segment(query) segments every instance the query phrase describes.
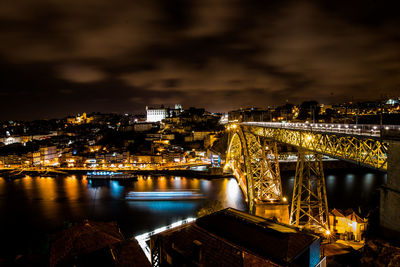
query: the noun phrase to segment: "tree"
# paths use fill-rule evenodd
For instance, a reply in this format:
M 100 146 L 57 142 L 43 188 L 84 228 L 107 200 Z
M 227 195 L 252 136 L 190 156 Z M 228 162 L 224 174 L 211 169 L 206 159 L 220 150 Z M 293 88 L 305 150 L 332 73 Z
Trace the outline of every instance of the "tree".
M 298 120 L 302 120 L 304 121 L 308 120 L 313 121 L 314 118 L 316 122 L 317 121 L 319 116 L 320 110 L 319 104 L 317 101 L 313 100 L 309 101 L 304 101 L 300 106 L 299 110 L 299 114 L 297 117 Z
M 332 122 L 333 119 L 337 117 L 337 112 L 335 110 L 328 108 L 325 111 L 325 122 Z
M 285 119 L 285 120 L 289 120 L 292 119 L 292 112 L 294 105 L 290 103 L 285 103 L 287 104 L 277 107 L 275 110 L 277 114 L 275 115 L 286 118 Z

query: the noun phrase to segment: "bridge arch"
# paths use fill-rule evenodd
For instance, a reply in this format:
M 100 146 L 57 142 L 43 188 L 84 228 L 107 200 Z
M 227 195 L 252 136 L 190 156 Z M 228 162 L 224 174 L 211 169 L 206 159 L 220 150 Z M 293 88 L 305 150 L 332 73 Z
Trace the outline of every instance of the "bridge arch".
M 252 133 L 243 130 L 241 126 L 231 126 L 229 134 L 230 135 L 226 161 L 227 166 L 231 169 L 239 184 L 244 194 L 249 205 L 249 211 L 254 212 L 255 203 L 267 201 L 272 202 L 281 201 L 282 197 L 281 181 L 280 176 L 278 158 L 276 148 L 276 144 L 269 142 Z

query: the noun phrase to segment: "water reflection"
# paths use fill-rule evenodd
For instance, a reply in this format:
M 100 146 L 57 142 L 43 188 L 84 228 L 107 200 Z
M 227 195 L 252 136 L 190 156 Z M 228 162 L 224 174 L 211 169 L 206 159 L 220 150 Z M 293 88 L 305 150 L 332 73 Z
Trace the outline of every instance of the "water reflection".
M 235 179 L 221 179 L 209 180 L 170 176 L 159 177 L 147 176 L 140 176 L 137 181 L 93 181 L 77 174 L 76 176 L 59 176 L 55 178 L 28 177 L 12 181 L 6 181 L 0 178 L 0 218 L 8 218 L 0 221 L 0 233 L 5 244 L 11 243 L 17 235 L 21 242 L 29 242 L 32 233 L 52 233 L 62 227 L 64 221 L 81 221 L 86 218 L 105 221 L 116 220 L 120 226 L 122 230 L 127 237 L 145 232 L 183 218 L 192 217 L 208 202 L 220 201 L 224 207 L 232 207 L 245 210 L 246 206 L 243 194 Z M 368 171 L 351 171 L 326 172 L 326 177 L 328 197 L 328 204 L 330 208 L 356 208 L 360 205 L 370 205 L 372 197 L 378 186 L 385 182 L 386 178 L 385 174 Z M 198 190 L 207 198 L 195 200 L 155 201 L 129 201 L 124 198 L 130 191 L 156 191 L 159 190 Z M 282 178 L 283 194 L 290 199 L 294 183 L 294 173 L 283 173 Z
M 41 181 L 35 180 L 35 185 L 38 189 L 40 198 L 44 200 L 52 200 L 56 199 L 57 195 L 56 186 L 55 180 L 50 177 L 40 177 Z M 22 181 L 28 184 L 29 182 L 33 180 L 28 178 L 29 179 L 21 179 L 21 181 Z
M 69 176 L 64 180 L 65 184 L 65 188 L 67 196 L 70 202 L 77 199 L 79 197 L 78 192 L 79 194 L 79 187 L 80 181 L 75 177 L 77 176 Z
M 182 182 L 180 178 L 181 177 L 176 176 L 173 178 L 171 176 L 171 179 L 173 179 L 175 185 L 175 188 L 178 189 L 182 189 Z
M 183 177 L 166 177 L 162 176 L 157 178 L 141 177 L 134 183 L 134 191 L 143 192 L 141 191 L 174 190 L 198 190 L 207 197 L 208 200 L 213 201 L 220 200 L 224 207 L 232 207 L 242 209 L 246 209 L 242 193 L 235 179 L 224 179 L 209 181 L 211 180 L 199 179 L 190 179 Z M 128 206 L 152 212 L 158 212 L 164 209 L 167 211 L 175 210 L 175 212 L 187 212 L 191 211 L 192 213 L 201 208 L 201 204 L 203 201 L 196 200 L 186 201 L 130 201 Z M 129 193 L 128 188 L 125 188 L 125 194 Z
M 198 179 L 191 179 L 190 182 L 190 187 L 193 188 L 197 189 L 199 188 L 200 180 Z
M 121 186 L 118 181 L 111 181 L 110 184 L 110 190 L 112 197 L 117 198 L 121 198 L 123 194 L 123 192 L 124 186 Z
M 145 191 L 146 187 L 146 182 L 142 176 L 139 176 L 135 184 L 136 190 L 139 191 Z
M 95 199 L 99 198 L 98 192 L 101 188 L 97 186 L 93 187 L 93 186 L 89 186 L 87 189 L 89 194 L 89 196 L 91 200 L 95 200 Z M 90 185 L 90 181 L 89 180 L 89 185 Z
M 326 189 L 328 193 L 331 193 L 335 191 L 336 189 L 336 176 L 334 175 L 327 175 L 326 178 Z
M 345 180 L 345 184 L 346 182 L 345 187 L 347 192 L 349 192 L 353 190 L 355 177 L 354 174 L 347 174 Z
M 227 186 L 226 193 L 227 191 L 227 196 L 226 200 L 227 206 L 231 207 L 236 208 L 238 207 L 238 203 L 242 198 L 242 193 L 236 180 L 237 179 L 232 178 L 227 182 Z
M 182 213 L 191 212 L 198 206 L 200 205 L 195 202 L 191 201 L 130 201 L 128 205 L 137 209 L 143 209 L 152 212 L 160 213 L 158 212 L 169 213 L 177 213 L 175 212 Z
M 35 187 L 37 188 L 40 199 L 36 199 L 41 202 L 41 209 L 43 210 L 43 214 L 47 220 L 53 220 L 55 216 L 57 216 L 59 212 L 58 206 L 56 201 L 57 195 L 58 197 L 56 187 L 57 187 L 55 179 L 48 177 L 40 177 L 41 180 L 35 179 Z M 29 183 L 34 179 L 22 179 L 20 180 L 26 183 Z
M 162 176 L 158 178 L 157 181 L 157 186 L 158 188 L 163 190 L 167 189 L 167 181 L 165 177 L 166 176 Z
M 293 175 L 286 177 L 286 175 L 283 175 L 281 179 L 282 179 L 282 185 L 283 195 L 286 196 L 287 200 L 290 201 L 292 197 L 294 184 L 295 179 Z
M 34 192 L 34 191 L 36 188 L 33 183 L 34 183 L 34 179 L 32 177 L 28 176 L 24 177 L 26 178 L 20 179 L 19 178 L 18 182 L 22 187 L 24 190 L 25 195 L 29 198 L 27 199 L 33 199 L 37 193 Z
M 210 190 L 211 188 L 212 182 L 208 180 L 202 179 L 200 182 L 200 189 L 204 192 L 206 192 Z
M 0 196 L 4 194 L 5 189 L 6 185 L 5 183 L 6 183 L 5 179 L 4 179 L 0 177 Z
M 374 175 L 372 173 L 368 173 L 364 176 L 363 183 L 363 188 L 364 192 L 368 194 L 372 189 L 372 188 L 374 181 Z

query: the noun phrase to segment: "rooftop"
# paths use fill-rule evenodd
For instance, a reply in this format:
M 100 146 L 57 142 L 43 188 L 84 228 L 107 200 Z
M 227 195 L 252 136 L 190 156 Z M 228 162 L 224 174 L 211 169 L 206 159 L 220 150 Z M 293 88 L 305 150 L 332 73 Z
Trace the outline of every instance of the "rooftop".
M 315 241 L 320 237 L 308 233 L 300 231 L 296 228 L 291 226 L 279 223 L 243 212 L 232 208 L 229 208 L 210 215 L 197 219 L 196 224 L 205 229 L 229 241 L 247 249 L 254 253 L 278 263 L 290 263 Z
M 207 250 L 204 253 L 204 258 L 210 260 L 220 255 L 214 251 L 222 251 L 227 259 L 235 260 L 235 256 L 240 258 L 240 251 L 247 251 L 269 261 L 282 265 L 286 265 L 292 262 L 313 243 L 320 238 L 319 237 L 304 231 L 300 231 L 294 227 L 279 223 L 230 208 L 220 211 L 197 219 L 195 223 L 185 225 L 179 228 L 172 229 L 160 234 L 173 242 L 175 247 L 181 251 L 186 251 L 192 247 L 193 240 L 199 240 Z

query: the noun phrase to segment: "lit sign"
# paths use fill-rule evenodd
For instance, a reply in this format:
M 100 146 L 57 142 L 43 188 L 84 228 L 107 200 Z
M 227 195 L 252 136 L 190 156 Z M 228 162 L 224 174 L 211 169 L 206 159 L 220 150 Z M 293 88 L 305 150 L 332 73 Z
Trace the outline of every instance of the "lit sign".
M 220 155 L 216 155 L 212 154 L 211 157 L 211 163 L 212 167 L 220 167 L 221 163 L 221 159 Z

